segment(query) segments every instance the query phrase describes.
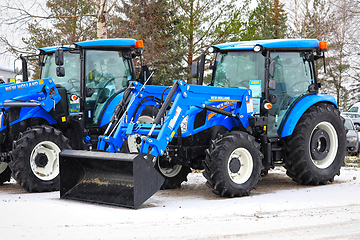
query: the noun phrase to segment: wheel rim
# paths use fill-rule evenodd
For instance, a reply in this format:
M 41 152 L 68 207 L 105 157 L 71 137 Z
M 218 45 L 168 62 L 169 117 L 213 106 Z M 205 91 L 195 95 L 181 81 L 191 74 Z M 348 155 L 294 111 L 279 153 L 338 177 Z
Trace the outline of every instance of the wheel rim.
M 338 138 L 337 133 L 335 129 L 331 123 L 327 122 L 322 122 L 317 124 L 313 131 L 312 131 L 309 145 L 310 153 L 311 158 L 314 165 L 321 169 L 325 169 L 331 165 L 335 159 L 338 147 Z
M 36 145 L 32 151 L 30 157 L 30 165 L 32 170 L 36 177 L 42 180 L 48 181 L 54 179 L 59 173 L 59 154 L 61 150 L 55 143 L 48 141 L 43 141 Z
M 231 153 L 227 162 L 227 168 L 229 176 L 232 181 L 237 184 L 241 184 L 246 182 L 250 177 L 253 171 L 253 159 L 250 153 L 247 149 L 243 148 L 237 148 Z
M 178 175 L 182 168 L 182 165 L 175 165 L 171 168 L 164 168 L 160 166 L 159 160 L 157 161 L 158 167 L 160 171 L 164 176 L 169 178 L 174 177 Z
M 3 162 L 1 163 L 0 164 L 0 174 L 4 172 L 8 166 L 8 164 L 4 162 Z
M 135 135 L 130 135 L 127 142 L 128 144 L 128 148 L 130 153 L 136 153 L 140 151 L 141 145 L 141 139 L 142 141 L 141 135 L 137 134 L 133 134 Z M 143 115 L 145 116 L 140 116 L 137 121 L 138 124 L 151 124 L 155 121 L 154 120 L 152 117 Z
M 164 176 L 169 178 L 177 176 L 177 174 L 181 171 L 182 167 L 182 165 L 175 165 L 174 167 L 170 168 L 164 168 L 160 166 L 159 159 L 157 162 L 159 170 Z M 135 134 L 128 137 L 128 143 L 129 151 L 132 152 L 139 152 L 139 150 L 141 146 L 141 135 L 139 135 Z M 144 115 L 138 118 L 137 123 L 142 124 L 152 124 L 154 121 L 153 117 L 152 117 Z

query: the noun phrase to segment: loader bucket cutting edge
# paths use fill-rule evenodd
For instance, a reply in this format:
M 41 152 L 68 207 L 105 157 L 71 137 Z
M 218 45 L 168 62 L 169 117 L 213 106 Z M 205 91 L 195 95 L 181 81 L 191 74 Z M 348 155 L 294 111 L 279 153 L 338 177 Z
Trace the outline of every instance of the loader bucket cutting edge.
M 142 153 L 138 154 L 113 153 L 98 151 L 65 150 L 60 153 L 60 198 L 91 202 L 126 207 L 136 209 L 149 198 L 160 189 L 164 181 L 163 177 L 154 167 L 152 160 L 154 156 Z

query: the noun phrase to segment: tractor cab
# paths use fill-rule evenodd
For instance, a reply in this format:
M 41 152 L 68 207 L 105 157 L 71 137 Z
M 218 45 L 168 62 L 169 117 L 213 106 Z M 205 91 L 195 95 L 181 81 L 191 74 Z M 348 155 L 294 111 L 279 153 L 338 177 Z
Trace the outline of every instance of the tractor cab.
M 54 114 L 58 119 L 60 123 L 68 122 L 66 118 L 75 119 L 80 113 L 82 123 L 94 140 L 94 146 L 96 146 L 96 140 L 98 135 L 105 129 L 111 115 L 117 103 L 121 100 L 123 91 L 127 88 L 129 81 L 136 80 L 135 67 L 132 59 L 141 56 L 143 45 L 141 40 L 137 41 L 133 39 L 107 39 L 103 40 L 96 40 L 74 43 L 69 46 L 40 48 L 40 55 L 43 55 L 41 72 L 41 78 L 49 78 L 53 79 L 57 86 L 62 97 L 62 109 L 58 109 L 59 112 Z
M 133 63 L 133 57 L 132 52 L 136 49 L 136 40 L 130 39 L 108 39 L 106 40 L 98 40 L 75 43 L 70 46 L 60 48 L 61 51 L 56 52 L 54 47 L 40 49 L 45 56 L 41 73 L 41 78 L 51 78 L 60 86 L 66 89 L 66 95 L 68 112 L 69 116 L 83 111 L 86 118 L 86 126 L 99 126 L 106 107 L 110 101 L 126 88 L 128 81 L 136 79 L 135 74 L 135 69 Z
M 212 77 L 211 85 L 223 87 L 251 89 L 253 101 L 253 111 L 255 117 L 266 116 L 268 121 L 267 126 L 267 135 L 270 137 L 276 137 L 281 135 L 282 122 L 294 102 L 309 94 L 316 93 L 319 85 L 316 78 L 314 60 L 325 57 L 320 54 L 326 50 L 326 46 L 319 45 L 317 40 L 263 40 L 265 41 L 244 42 L 214 45 L 212 49 L 216 54 Z

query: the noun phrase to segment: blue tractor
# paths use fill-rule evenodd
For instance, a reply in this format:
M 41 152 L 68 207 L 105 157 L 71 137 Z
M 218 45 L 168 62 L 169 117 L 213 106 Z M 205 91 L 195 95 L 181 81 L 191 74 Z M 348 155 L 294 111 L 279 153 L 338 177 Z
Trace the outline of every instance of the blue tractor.
M 14 179 L 25 189 L 30 192 L 39 192 L 59 190 L 59 152 L 66 148 L 79 149 L 90 149 L 97 146 L 97 137 L 104 133 L 114 109 L 121 99 L 128 82 L 136 79 L 133 59 L 141 55 L 142 41 L 137 41 L 133 39 L 107 39 L 78 42 L 68 46 L 39 48 L 39 55 L 20 57 L 20 66 L 14 66 L 20 75 L 21 68 L 23 82 L 0 84 L 0 184 L 10 179 L 11 173 Z M 36 60 L 41 68 L 41 80 L 28 81 L 27 64 L 32 60 Z M 144 76 L 148 71 L 144 65 L 141 72 Z
M 319 59 L 325 60 L 326 42 L 310 39 L 295 40 L 291 39 L 236 42 L 216 45 L 211 48 L 215 54 L 215 62 L 211 65 L 212 73 L 211 86 L 203 86 L 205 55 L 193 65 L 193 76 L 197 78 L 197 85 L 190 85 L 181 80 L 175 81 L 173 87 L 149 86 L 136 82 L 131 82 L 122 100 L 117 107 L 104 134 L 99 137 L 97 152 L 66 150 L 60 153 L 60 194 L 61 198 L 117 205 L 133 208 L 137 208 L 159 189 L 178 188 L 185 181 L 191 169 L 204 169 L 203 174 L 207 181 L 207 186 L 216 194 L 226 197 L 238 197 L 249 194 L 269 169 L 283 165 L 287 171 L 287 175 L 300 184 L 317 185 L 332 182 L 344 164 L 346 149 L 346 131 L 335 100 L 333 96 L 318 94 L 320 86 L 316 74 L 315 61 Z

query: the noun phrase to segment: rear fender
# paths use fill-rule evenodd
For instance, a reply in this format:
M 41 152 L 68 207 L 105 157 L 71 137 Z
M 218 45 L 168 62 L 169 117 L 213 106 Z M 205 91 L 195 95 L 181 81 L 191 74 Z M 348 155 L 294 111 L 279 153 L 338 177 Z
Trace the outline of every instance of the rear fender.
M 293 107 L 289 110 L 287 115 L 279 128 L 278 133 L 281 137 L 282 138 L 286 137 L 291 135 L 298 122 L 301 117 L 305 112 L 310 107 L 320 102 L 328 102 L 333 104 L 337 107 L 338 107 L 337 103 L 334 97 L 330 95 L 316 94 L 312 94 L 306 96 L 302 98 L 292 106 Z

